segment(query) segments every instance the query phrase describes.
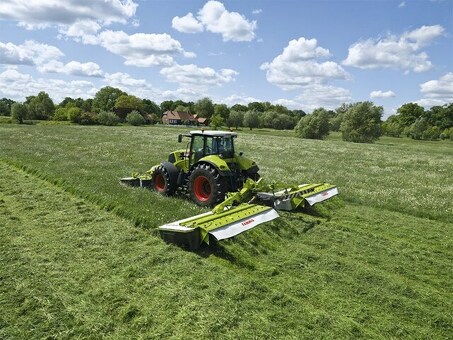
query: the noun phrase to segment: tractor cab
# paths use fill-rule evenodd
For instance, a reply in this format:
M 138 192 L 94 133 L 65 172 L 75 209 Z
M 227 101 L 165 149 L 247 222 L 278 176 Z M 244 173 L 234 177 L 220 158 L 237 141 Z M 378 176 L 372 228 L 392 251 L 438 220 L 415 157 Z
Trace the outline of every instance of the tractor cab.
M 204 157 L 212 155 L 216 155 L 223 159 L 232 159 L 234 156 L 234 140 L 237 136 L 237 134 L 233 132 L 223 131 L 208 131 L 199 130 L 195 131 L 190 131 L 190 134 L 186 135 L 179 135 L 179 141 L 182 141 L 182 137 L 190 137 L 191 140 L 187 147 L 189 150 L 188 154 L 190 159 L 190 166 L 194 164 Z

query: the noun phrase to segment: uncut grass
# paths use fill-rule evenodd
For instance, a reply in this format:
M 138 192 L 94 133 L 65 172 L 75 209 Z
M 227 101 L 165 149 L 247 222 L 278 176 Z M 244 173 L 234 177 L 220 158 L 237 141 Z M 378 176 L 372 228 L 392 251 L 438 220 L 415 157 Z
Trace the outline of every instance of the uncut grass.
M 452 261 L 451 238 L 445 237 L 445 224 L 393 213 L 384 220 L 379 209 L 358 207 L 346 206 L 328 220 L 317 217 L 292 215 L 224 242 L 224 246 L 196 254 L 165 244 L 142 229 L 50 184 L 4 164 L 0 164 L 2 174 L 0 208 L 0 237 L 1 265 L 0 336 L 5 338 L 34 336 L 63 337 L 83 336 L 136 337 L 140 336 L 186 338 L 192 336 L 238 338 L 303 337 L 307 338 L 328 337 L 334 338 L 357 337 L 447 337 L 451 329 L 451 275 L 446 269 Z M 419 252 L 432 248 L 423 244 L 423 235 L 428 230 L 436 247 L 423 256 Z M 414 232 L 408 240 L 401 239 L 401 224 Z

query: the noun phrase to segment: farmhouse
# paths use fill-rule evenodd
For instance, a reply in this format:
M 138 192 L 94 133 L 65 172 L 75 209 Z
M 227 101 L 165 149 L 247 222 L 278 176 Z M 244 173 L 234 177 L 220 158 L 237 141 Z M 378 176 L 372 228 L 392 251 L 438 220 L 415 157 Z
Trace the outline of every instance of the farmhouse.
M 188 112 L 178 111 L 167 111 L 163 113 L 162 120 L 163 124 L 178 125 L 187 124 L 191 125 L 195 125 L 196 124 L 196 120 L 193 116 L 193 115 Z
M 198 117 L 188 112 L 180 111 L 167 111 L 163 113 L 162 120 L 162 124 L 177 125 L 208 125 L 208 119 L 206 118 Z

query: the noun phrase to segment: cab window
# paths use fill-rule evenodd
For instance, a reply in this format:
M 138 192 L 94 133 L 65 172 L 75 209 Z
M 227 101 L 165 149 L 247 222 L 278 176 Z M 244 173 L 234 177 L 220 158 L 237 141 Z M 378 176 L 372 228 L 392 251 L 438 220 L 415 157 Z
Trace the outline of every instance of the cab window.
M 196 162 L 203 157 L 204 153 L 203 154 L 204 140 L 204 136 L 195 136 L 193 137 L 192 146 L 192 152 L 193 162 Z

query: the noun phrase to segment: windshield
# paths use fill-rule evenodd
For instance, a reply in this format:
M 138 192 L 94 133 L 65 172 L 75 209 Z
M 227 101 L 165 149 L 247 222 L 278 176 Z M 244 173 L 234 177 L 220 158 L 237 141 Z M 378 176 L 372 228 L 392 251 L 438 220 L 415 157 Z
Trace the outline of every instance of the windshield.
M 233 142 L 233 138 L 230 136 L 221 136 L 217 137 L 213 137 L 207 138 L 206 145 L 207 146 L 206 151 L 206 155 L 211 154 L 220 154 L 224 156 L 222 157 L 229 158 L 233 157 L 234 151 Z

